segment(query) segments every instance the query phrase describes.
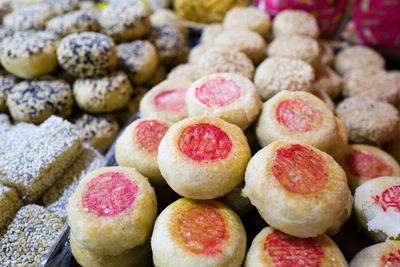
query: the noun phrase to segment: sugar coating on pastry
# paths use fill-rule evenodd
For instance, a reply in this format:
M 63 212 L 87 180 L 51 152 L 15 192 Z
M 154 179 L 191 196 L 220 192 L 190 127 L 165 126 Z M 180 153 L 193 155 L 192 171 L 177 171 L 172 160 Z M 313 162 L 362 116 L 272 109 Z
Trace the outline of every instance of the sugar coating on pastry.
M 47 80 L 40 80 L 24 81 L 17 84 L 9 91 L 7 99 L 7 104 L 10 113 L 13 119 L 18 122 L 28 122 L 38 124 L 44 121 L 52 115 L 58 115 L 56 116 L 66 117 L 71 113 L 74 102 L 72 91 L 70 85 L 66 82 L 62 80 L 49 79 Z
M 111 255 L 119 255 L 124 251 L 145 243 L 151 232 L 157 213 L 157 204 L 154 191 L 147 179 L 134 169 L 126 167 L 104 167 L 91 172 L 82 179 L 69 201 L 67 209 L 68 218 L 68 222 L 71 229 L 71 233 L 75 236 L 77 245 L 90 251 L 96 254 Z
M 301 267 L 312 266 L 331 266 L 344 267 L 348 266 L 347 262 L 339 248 L 334 241 L 324 234 L 316 237 L 306 238 L 300 238 L 287 235 L 275 228 L 268 226 L 261 231 L 254 239 L 247 254 L 244 266 L 249 267 L 274 266 L 297 266 Z
M 186 27 L 184 22 L 176 13 L 171 10 L 167 8 L 158 8 L 150 17 L 151 25 L 160 26 L 172 26 L 178 29 L 182 34 L 185 38 L 187 38 L 189 33 L 189 29 Z
M 93 113 L 100 113 L 113 111 L 123 107 L 129 100 L 129 98 L 132 93 L 133 89 L 127 76 L 123 71 L 116 71 L 105 76 L 98 78 L 81 78 L 76 80 L 73 85 L 73 91 L 76 102 L 81 109 Z
M 201 39 L 201 43 L 204 44 L 213 44 L 217 35 L 221 33 L 222 32 L 224 28 L 222 24 L 220 23 L 212 23 L 203 28 Z
M 380 68 L 376 67 L 370 67 L 366 66 L 366 67 L 349 70 L 344 76 L 343 81 L 343 92 L 342 92 L 345 97 L 357 96 L 366 97 L 370 99 L 374 99 L 388 102 L 394 104 L 398 102 L 399 87 L 398 82 L 394 77 L 384 70 Z
M 140 119 L 136 120 L 127 127 L 117 141 L 115 149 L 115 157 L 119 166 L 123 166 L 136 168 L 136 170 L 149 179 L 150 183 L 154 185 L 165 185 L 166 183 L 160 172 L 157 162 L 158 147 L 162 139 L 172 123 L 165 120 L 153 118 L 147 118 L 145 119 Z
M 205 116 L 189 118 L 176 123 L 169 129 L 159 145 L 158 159 L 158 163 L 161 173 L 171 188 L 179 194 L 185 197 L 196 199 L 212 199 L 224 195 L 229 192 L 243 181 L 243 177 L 247 163 L 250 158 L 250 149 L 245 136 L 240 128 L 225 121 L 218 118 Z
M 262 36 L 255 32 L 250 31 L 245 29 L 231 29 L 229 30 L 225 30 L 216 37 L 214 44 L 215 45 L 224 49 L 229 50 L 234 50 L 239 51 L 244 53 L 252 60 L 255 65 L 259 64 L 266 56 L 266 50 L 267 46 L 265 41 Z
M 226 72 L 231 73 L 236 73 L 240 74 L 249 79 L 253 78 L 254 71 L 255 69 L 253 64 L 249 57 L 245 54 L 241 52 L 231 50 L 231 49 L 212 48 L 207 50 L 197 63 L 197 65 L 203 75 L 208 75 L 216 73 L 222 73 Z
M 117 51 L 118 63 L 118 67 L 126 71 L 130 79 L 134 82 L 139 84 L 143 83 L 150 78 L 156 69 L 158 62 L 158 58 L 156 48 L 148 41 L 139 40 L 129 43 L 120 44 L 116 47 Z
M 185 64 L 181 64 L 177 66 L 170 71 L 167 76 L 168 79 L 177 79 L 181 78 L 189 80 L 193 82 L 203 76 L 200 70 L 196 65 L 196 64 L 187 63 Z
M 153 255 L 153 261 L 156 266 L 210 266 L 220 267 L 225 266 L 240 267 L 245 256 L 246 244 L 246 235 L 244 227 L 238 216 L 230 209 L 221 203 L 216 201 L 201 201 L 182 198 L 169 205 L 159 216 L 156 221 L 151 240 L 151 244 Z
M 311 92 L 314 90 L 313 83 L 315 79 L 314 71 L 311 65 L 301 60 L 281 57 L 272 57 L 265 60 L 257 67 L 254 78 L 254 82 L 263 100 L 267 100 L 279 92 L 284 90 L 295 91 L 304 91 Z
M 1 64 L 7 71 L 21 78 L 30 79 L 52 72 L 57 66 L 57 62 L 56 51 L 58 43 L 58 37 L 52 33 L 39 31 L 40 32 L 18 32 L 9 37 L 6 37 L 2 42 L 2 46 L 3 48 L 0 54 Z
M 337 131 L 336 132 L 337 125 L 333 114 L 323 102 L 315 96 L 306 92 L 300 92 L 282 91 L 264 103 L 264 105 L 256 127 L 256 132 L 257 138 L 261 146 L 265 146 L 278 139 L 285 139 L 296 140 L 316 147 L 324 151 L 330 147 L 336 139 Z
M 344 171 L 334 160 L 331 156 L 311 146 L 295 142 L 281 141 L 276 141 L 256 153 L 248 164 L 245 176 L 245 186 L 242 191 L 243 195 L 248 197 L 253 205 L 257 208 L 260 214 L 268 224 L 288 234 L 299 237 L 313 237 L 321 234 L 333 227 L 338 228 L 338 222 L 343 223 L 350 215 L 352 198 L 347 183 L 347 179 Z
M 99 18 L 99 22 L 101 27 L 101 31 L 111 37 L 117 42 L 129 41 L 140 38 L 148 32 L 150 28 L 150 16 L 149 12 L 140 2 L 137 4 L 131 4 L 122 2 L 108 5 L 103 9 L 101 11 Z
M 398 227 L 400 220 L 400 177 L 383 176 L 364 183 L 358 187 L 355 192 L 355 202 L 354 204 L 355 212 L 358 222 L 361 227 L 374 242 L 382 242 L 388 239 L 400 239 L 400 230 Z
M 224 19 L 223 23 L 224 29 L 230 29 L 235 30 L 241 28 L 256 32 L 265 38 L 269 32 L 270 22 L 270 18 L 268 13 L 255 7 L 238 7 L 234 8 L 227 12 Z
M 343 122 L 337 117 L 335 117 L 336 122 L 337 126 L 337 137 L 336 141 L 331 147 L 327 149 L 327 153 L 331 155 L 337 162 L 340 162 L 342 159 L 346 154 L 348 150 L 348 146 L 349 138 L 347 129 Z
M 189 80 L 180 78 L 181 79 L 168 79 L 162 82 L 156 86 L 146 93 L 140 102 L 140 108 L 141 116 L 145 118 L 148 117 L 153 117 L 175 122 L 179 121 L 187 117 L 188 115 L 187 107 L 185 101 L 185 96 L 189 87 L 193 83 Z
M 329 67 L 330 66 L 325 65 L 321 65 L 316 69 L 315 73 L 316 77 L 316 81 L 314 82 L 314 86 L 315 88 L 325 92 L 333 99 L 337 98 L 341 94 L 342 90 L 342 82 L 343 82 L 342 78 Z
M 119 126 L 117 120 L 111 116 L 96 116 L 88 114 L 84 114 L 73 123 L 79 128 L 79 136 L 82 142 L 86 143 L 103 153 L 107 151 L 112 144 L 114 140 L 119 132 Z
M 359 253 L 355 255 L 351 262 L 349 264 L 350 267 L 367 267 L 386 266 L 390 266 L 397 267 L 400 263 L 400 241 L 387 241 L 382 243 L 376 244 L 363 249 Z
M 320 50 L 319 45 L 317 41 L 309 37 L 297 35 L 284 35 L 276 38 L 272 41 L 268 48 L 268 57 L 278 56 L 299 59 L 304 61 L 310 64 L 316 69 L 320 64 Z
M 349 146 L 343 159 L 340 163 L 343 168 L 346 172 L 348 179 L 350 188 L 354 191 L 360 185 L 374 178 L 385 176 L 400 176 L 400 167 L 396 160 L 389 154 L 381 149 L 380 148 L 368 145 L 359 145 L 355 144 Z
M 123 252 L 119 255 L 112 256 L 106 255 L 99 255 L 92 252 L 79 246 L 76 242 L 76 239 L 72 233 L 70 236 L 70 242 L 71 252 L 74 257 L 79 264 L 83 267 L 116 267 L 114 266 L 123 267 L 138 267 L 151 266 L 150 261 L 150 242 L 146 242 L 146 243 L 127 250 Z
M 388 103 L 364 97 L 351 97 L 345 99 L 337 105 L 335 112 L 338 117 L 345 125 L 349 132 L 349 138 L 354 143 L 362 143 L 380 145 L 393 139 L 398 132 L 400 119 L 397 109 L 392 105 Z
M 351 46 L 340 51 L 337 55 L 335 59 L 335 68 L 337 72 L 343 75 L 347 72 L 352 69 L 362 68 L 367 66 L 371 67 L 375 67 L 383 69 L 385 65 L 385 61 L 383 57 L 377 52 L 371 48 L 364 46 Z
M 82 10 L 72 12 L 68 13 L 53 18 L 46 23 L 46 30 L 54 33 L 62 37 L 66 36 L 66 35 L 74 33 L 87 32 L 97 32 L 100 28 L 99 24 L 97 20 L 95 12 L 92 11 Z
M 1 73 L 0 76 L 0 112 L 6 112 L 8 111 L 7 102 L 7 96 L 13 86 L 17 83 L 18 79 L 13 75 L 5 73 Z
M 318 38 L 319 34 L 319 29 L 316 18 L 310 14 L 305 11 L 299 10 L 285 10 L 279 13 L 278 13 L 274 20 L 272 25 L 274 36 L 277 37 L 284 35 L 302 35 L 307 36 L 313 38 Z
M 108 74 L 112 70 L 113 70 L 117 63 L 117 55 L 115 45 L 113 39 L 106 35 L 100 33 L 90 32 L 86 32 L 82 33 L 75 33 L 68 35 L 62 39 L 58 48 L 57 49 L 57 59 L 62 68 L 66 70 L 74 76 L 83 77 L 89 77 Z
M 321 63 L 324 65 L 331 66 L 334 64 L 335 56 L 334 52 L 332 48 L 329 43 L 329 42 L 320 40 L 319 42 L 321 53 Z
M 262 107 L 262 103 L 260 97 L 256 88 L 250 80 L 240 74 L 228 73 L 219 73 L 206 76 L 195 81 L 189 88 L 185 98 L 189 116 L 191 117 L 198 116 L 215 116 L 223 119 L 230 123 L 234 124 L 245 130 L 258 116 Z

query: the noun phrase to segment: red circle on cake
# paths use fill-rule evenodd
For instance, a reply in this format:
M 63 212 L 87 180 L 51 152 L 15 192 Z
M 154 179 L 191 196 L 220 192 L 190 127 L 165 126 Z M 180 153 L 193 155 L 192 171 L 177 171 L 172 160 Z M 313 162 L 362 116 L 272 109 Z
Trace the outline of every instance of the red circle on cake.
M 232 142 L 227 134 L 222 130 L 218 127 L 208 123 L 200 123 L 191 125 L 185 128 L 180 135 L 178 142 L 179 147 L 180 151 L 193 160 L 198 161 L 214 161 L 221 160 L 227 158 L 233 146 Z
M 193 253 L 207 255 L 214 255 L 222 252 L 221 245 L 229 236 L 224 219 L 218 210 L 218 207 L 210 203 L 197 203 L 196 206 L 189 208 L 178 215 L 178 234 L 183 240 L 186 248 Z
M 271 260 L 274 264 L 274 266 L 279 267 L 295 266 L 302 267 L 316 267 L 320 266 L 321 262 L 321 258 L 325 256 L 324 249 L 320 246 L 318 246 L 313 238 L 302 238 L 292 237 L 285 234 L 277 230 L 272 231 L 274 232 L 267 234 L 264 245 L 264 249 L 268 254 Z
M 299 144 L 293 144 L 287 147 L 282 147 L 275 151 L 275 157 L 273 163 L 272 170 L 275 177 L 282 186 L 287 190 L 293 193 L 302 194 L 306 194 L 319 192 L 324 187 L 327 182 L 328 178 L 327 172 L 322 157 L 311 149 Z
M 161 111 L 168 111 L 178 113 L 183 113 L 187 112 L 186 104 L 185 101 L 185 97 L 187 89 L 175 89 L 173 90 L 169 90 L 162 92 L 156 96 L 155 95 L 154 102 L 154 103 L 157 109 Z
M 371 153 L 365 151 L 355 150 L 346 157 L 345 162 L 346 167 L 351 174 L 355 176 L 367 179 L 370 179 L 383 176 L 392 176 L 393 172 L 393 168 L 389 165 L 381 158 Z
M 86 185 L 86 189 L 82 196 L 82 202 L 83 208 L 88 209 L 89 212 L 101 217 L 117 215 L 130 207 L 135 200 L 138 190 L 137 184 L 131 180 L 125 177 L 125 174 L 121 172 L 107 172 L 94 178 Z
M 195 96 L 200 102 L 209 107 L 222 107 L 230 104 L 240 97 L 241 93 L 241 88 L 237 83 L 232 80 L 221 77 L 217 77 L 206 80 L 200 87 L 195 88 Z
M 167 130 L 168 130 L 168 126 L 156 120 L 146 120 L 140 122 L 137 126 L 137 132 L 136 134 L 137 142 L 141 147 L 145 149 L 149 152 L 158 152 L 158 147 Z
M 322 125 L 323 119 L 322 115 L 319 111 L 314 109 L 311 105 L 300 99 L 287 99 L 278 104 L 276 111 L 276 117 L 279 123 L 283 125 L 291 132 L 308 132 L 318 128 Z

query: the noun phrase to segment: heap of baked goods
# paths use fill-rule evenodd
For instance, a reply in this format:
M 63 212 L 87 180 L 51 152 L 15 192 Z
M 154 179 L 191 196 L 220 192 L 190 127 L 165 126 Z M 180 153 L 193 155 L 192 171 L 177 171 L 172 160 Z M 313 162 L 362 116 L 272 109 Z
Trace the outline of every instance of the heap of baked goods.
M 101 10 L 74 0 L 42 0 L 38 3 L 7 3 L 3 20 L 4 38 L 1 43 L 0 60 L 5 70 L 0 89 L 0 109 L 7 114 L 0 114 L 0 262 L 6 266 L 25 266 L 38 265 L 67 220 L 70 228 L 70 249 L 76 261 L 83 266 L 349 266 L 385 266 L 398 266 L 400 260 L 400 220 L 400 118 L 398 110 L 400 102 L 400 77 L 397 72 L 385 70 L 385 59 L 371 48 L 360 46 L 349 46 L 335 54 L 328 42 L 320 39 L 320 30 L 315 18 L 305 11 L 283 10 L 272 21 L 267 13 L 254 7 L 237 7 L 228 11 L 222 23 L 210 24 L 204 28 L 199 44 L 188 51 L 187 43 L 188 31 L 179 17 L 169 10 L 150 11 L 139 1 L 115 1 Z M 333 241 L 349 218 L 374 245 L 349 253 Z M 101 152 L 107 151 L 124 123 L 139 109 L 141 117 L 124 128 L 115 145 L 115 159 L 118 166 L 103 167 Z

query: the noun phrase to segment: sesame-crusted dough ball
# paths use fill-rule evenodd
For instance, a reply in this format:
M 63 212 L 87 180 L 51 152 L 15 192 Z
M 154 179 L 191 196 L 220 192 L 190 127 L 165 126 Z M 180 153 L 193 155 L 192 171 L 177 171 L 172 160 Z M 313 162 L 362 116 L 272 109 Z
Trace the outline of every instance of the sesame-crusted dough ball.
M 181 64 L 172 69 L 167 76 L 169 80 L 170 79 L 185 79 L 189 80 L 193 82 L 203 76 L 200 70 L 197 66 L 196 64 L 187 63 L 185 64 Z
M 147 9 L 141 4 L 129 4 L 118 3 L 107 5 L 101 12 L 99 18 L 102 33 L 109 35 L 117 42 L 130 41 L 134 39 L 140 38 L 148 32 L 150 28 L 150 15 Z
M 79 8 L 77 9 L 87 11 L 92 11 L 99 12 L 99 9 L 96 3 L 91 1 L 80 1 L 79 4 Z
M 238 126 L 243 130 L 250 126 L 257 118 L 262 108 L 262 102 L 258 93 L 257 89 L 251 81 L 245 77 L 239 74 L 229 73 L 216 73 L 218 74 L 209 75 L 195 81 L 189 88 L 185 98 L 189 116 L 191 117 L 200 116 L 213 116 L 218 117 Z
M 213 44 L 216 37 L 222 32 L 224 28 L 222 24 L 220 23 L 212 23 L 203 28 L 201 39 L 201 44 L 211 45 Z
M 76 242 L 76 239 L 72 233 L 70 237 L 70 242 L 71 252 L 74 257 L 79 264 L 83 267 L 138 267 L 151 266 L 150 261 L 150 242 L 146 242 L 146 243 L 127 250 L 123 252 L 119 255 L 112 256 L 104 255 L 99 255 L 92 252 L 79 246 Z
M 1 2 L 0 3 L 0 21 L 3 21 L 4 16 L 9 13 L 12 12 L 12 7 L 10 1 L 3 1 Z
M 225 29 L 230 29 L 235 30 L 240 28 L 245 29 L 259 33 L 262 37 L 266 38 L 269 31 L 270 19 L 268 13 L 263 10 L 257 9 L 259 8 L 248 6 L 250 7 L 237 7 L 230 10 L 226 15 L 224 19 L 223 25 Z
M 164 65 L 160 64 L 156 67 L 156 68 L 152 76 L 145 82 L 148 86 L 152 87 L 157 85 L 166 79 L 167 73 L 166 67 Z
M 371 48 L 364 46 L 351 46 L 340 51 L 337 55 L 335 59 L 335 68 L 337 72 L 343 75 L 350 70 L 360 68 L 367 67 L 365 66 L 371 67 L 375 67 L 383 69 L 385 65 L 385 61 L 383 57 L 377 52 Z
M 264 103 L 264 105 L 256 127 L 256 133 L 259 144 L 263 147 L 279 139 L 294 140 L 311 145 L 317 148 L 325 151 L 335 143 L 337 136 L 337 127 L 335 118 L 333 114 L 321 100 L 312 94 L 305 92 L 282 91 Z
M 7 102 L 7 96 L 13 86 L 17 83 L 18 79 L 13 75 L 4 73 L 1 73 L 0 76 L 0 112 L 6 112 L 8 111 Z
M 135 114 L 138 115 L 138 112 L 139 104 L 141 100 L 145 93 L 149 90 L 148 86 L 141 85 L 137 85 L 136 87 L 135 85 L 134 91 L 131 95 L 131 96 L 128 102 L 125 106 L 120 109 L 114 111 L 113 114 L 117 119 L 120 125 L 125 125 L 127 121 L 129 121 Z
M 216 73 L 235 73 L 240 74 L 249 79 L 253 78 L 254 69 L 255 69 L 253 64 L 249 57 L 245 54 L 240 52 L 234 51 L 228 49 L 210 48 L 203 56 L 197 63 L 197 65 L 203 76 L 204 75 L 208 75 Z
M 168 121 L 175 122 L 182 120 L 188 116 L 187 105 L 186 107 L 185 97 L 187 90 L 193 82 L 186 79 L 167 79 L 160 83 L 145 94 L 140 103 L 139 109 L 142 117 L 153 117 L 163 119 Z
M 243 29 L 229 29 L 231 30 L 226 30 L 219 34 L 215 39 L 214 45 L 222 48 L 222 49 L 239 51 L 245 53 L 253 62 L 256 65 L 263 61 L 266 56 L 266 50 L 267 46 L 265 40 L 258 33 Z
M 356 190 L 356 188 L 374 178 L 385 176 L 400 176 L 400 167 L 396 160 L 389 154 L 377 147 L 366 145 L 350 145 L 346 151 L 346 153 L 341 162 L 339 162 L 345 171 L 348 178 L 349 186 L 352 191 Z
M 357 254 L 355 256 L 352 260 L 349 265 L 351 267 L 366 267 L 387 266 L 391 266 L 396 267 L 400 261 L 400 241 L 396 241 L 388 240 L 388 241 L 370 246 L 362 250 Z
M 182 19 L 175 14 L 172 10 L 165 8 L 160 8 L 155 11 L 150 17 L 151 25 L 158 26 L 172 26 L 178 29 L 182 34 L 185 38 L 187 38 L 189 34 L 189 30 L 185 25 Z
M 166 64 L 175 65 L 178 63 L 185 62 L 188 54 L 187 43 L 185 38 L 177 28 L 170 26 L 152 26 L 149 35 L 148 40 L 154 44 L 158 52 L 158 55 L 161 63 Z
M 40 4 L 44 4 L 42 3 L 48 4 L 56 16 L 73 11 L 79 8 L 79 4 L 80 0 L 40 0 Z
M 335 117 L 335 118 L 337 125 L 337 138 L 333 145 L 329 148 L 327 149 L 327 153 L 331 155 L 337 162 L 340 162 L 348 151 L 348 145 L 349 139 L 348 132 L 345 125 L 344 124 L 338 117 Z
M 158 159 L 158 163 L 161 173 L 171 188 L 179 194 L 185 197 L 196 199 L 212 199 L 224 195 L 232 190 L 243 181 L 244 172 L 251 155 L 250 149 L 245 136 L 240 128 L 221 119 L 213 117 L 194 117 L 180 121 L 171 126 L 162 140 L 159 146 Z
M 125 166 L 134 168 L 146 177 L 147 177 L 152 185 L 165 185 L 166 183 L 160 172 L 157 162 L 158 147 L 161 140 L 169 128 L 173 124 L 165 120 L 150 118 L 136 120 L 127 127 L 117 141 L 115 149 L 115 157 L 119 166 Z
M 0 56 L 2 66 L 9 72 L 21 78 L 30 79 L 52 72 L 57 66 L 57 60 L 56 51 L 58 43 L 58 37 L 52 33 L 46 32 L 18 32 L 13 35 L 4 39 L 1 45 L 3 49 L 1 49 Z
M 135 83 L 139 84 L 143 83 L 151 77 L 157 67 L 158 63 L 158 58 L 156 48 L 148 41 L 139 40 L 130 43 L 126 43 L 118 45 L 117 46 L 118 67 L 126 71 L 129 78 Z
M 151 240 L 151 244 L 153 255 L 154 266 L 177 267 L 193 266 L 212 267 L 240 267 L 245 256 L 246 246 L 246 235 L 244 227 L 238 216 L 229 208 L 223 204 L 217 201 L 199 201 L 183 198 L 174 202 L 164 209 L 157 219 Z
M 188 62 L 191 63 L 197 63 L 204 55 L 212 46 L 204 44 L 198 44 L 190 50 L 188 58 Z
M 379 101 L 373 99 L 357 97 L 351 97 L 345 99 L 337 105 L 335 112 L 341 121 L 342 120 L 349 132 L 349 139 L 355 143 L 363 143 L 380 145 L 394 138 L 398 132 L 400 119 L 399 114 L 395 107 L 388 103 Z
M 289 35 L 287 36 L 281 36 L 274 39 L 269 46 L 267 51 L 269 56 L 278 56 L 291 58 L 298 59 L 302 60 L 310 64 L 316 69 L 320 64 L 320 50 L 319 45 L 317 41 L 309 37 L 296 35 Z
M 355 201 L 354 206 L 358 224 L 375 243 L 382 242 L 388 239 L 400 239 L 400 228 L 397 226 L 400 218 L 400 201 L 399 197 L 400 191 L 400 177 L 394 177 L 386 176 L 371 180 L 359 186 L 355 192 Z
M 38 124 L 44 121 L 53 114 L 65 118 L 71 113 L 74 101 L 74 100 L 71 88 L 69 84 L 62 80 L 35 80 L 31 81 L 24 81 L 14 85 L 8 94 L 7 103 L 12 119 L 18 122 L 28 122 Z
M 315 72 L 316 76 L 316 80 L 314 83 L 314 87 L 319 90 L 323 91 L 326 93 L 333 99 L 337 98 L 341 94 L 342 88 L 342 82 L 343 82 L 342 78 L 329 67 L 330 66 L 324 65 L 322 65 L 317 68 Z
M 319 42 L 321 53 L 321 64 L 329 66 L 333 66 L 335 58 L 335 55 L 333 50 L 329 43 L 326 41 L 324 41 L 320 40 Z
M 41 3 L 35 3 L 37 4 L 32 4 L 22 7 L 15 9 L 10 13 L 4 16 L 3 21 L 3 26 L 8 29 L 14 32 L 20 31 L 39 30 L 44 29 L 47 21 L 56 15 L 54 11 L 49 4 Z
M 98 150 L 104 154 L 112 144 L 114 140 L 119 132 L 119 126 L 117 120 L 110 116 L 96 116 L 88 114 L 84 114 L 76 120 L 74 124 L 78 127 L 79 132 L 79 136 L 82 141 L 89 144 L 94 148 Z
M 334 241 L 324 234 L 317 237 L 304 239 L 290 236 L 283 233 L 277 229 L 270 226 L 263 229 L 254 239 L 247 254 L 244 266 L 249 267 L 278 266 L 311 266 L 328 267 L 332 266 L 339 267 L 348 267 L 347 261 Z
M 157 212 L 157 203 L 154 191 L 148 180 L 133 168 L 123 167 L 104 167 L 91 172 L 82 179 L 69 201 L 67 209 L 68 221 L 71 231 L 75 238 L 78 246 L 99 255 L 119 255 L 125 251 L 145 243 L 149 236 L 153 227 Z
M 314 90 L 313 83 L 315 79 L 314 71 L 311 65 L 301 60 L 281 57 L 272 57 L 265 60 L 257 67 L 254 78 L 254 82 L 263 100 L 267 100 L 279 92 L 284 90 L 295 91 L 305 91 L 310 92 Z
M 89 32 L 94 32 L 98 31 L 100 27 L 95 13 L 91 11 L 80 10 L 58 16 L 53 18 L 46 23 L 46 30 L 54 33 L 62 37 L 66 36 L 66 35 L 74 33 Z
M 302 35 L 313 38 L 318 38 L 319 34 L 319 29 L 316 18 L 310 14 L 305 11 L 299 10 L 286 10 L 279 13 L 278 14 L 273 21 L 273 32 L 275 37 L 286 35 Z
M 342 92 L 345 97 L 358 96 L 365 97 L 369 99 L 374 99 L 387 102 L 394 104 L 398 103 L 399 88 L 400 88 L 395 78 L 383 69 L 375 67 L 366 67 L 349 70 L 345 75 L 343 81 L 343 92 Z
M 91 77 L 106 74 L 113 70 L 117 63 L 117 55 L 115 45 L 112 39 L 104 34 L 92 32 L 86 32 L 82 33 L 76 33 L 68 35 L 62 39 L 57 50 L 57 55 L 58 61 L 62 68 L 66 70 L 74 76 L 83 77 Z
M 247 167 L 245 177 L 245 186 L 242 191 L 243 195 L 248 197 L 253 205 L 257 208 L 260 214 L 268 224 L 287 234 L 302 238 L 318 236 L 333 227 L 337 230 L 339 222 L 343 223 L 350 215 L 351 211 L 352 196 L 347 184 L 347 179 L 344 171 L 331 156 L 311 146 L 295 142 L 283 141 L 279 140 L 258 151 L 250 161 Z
M 73 91 L 77 104 L 81 109 L 91 113 L 100 113 L 113 111 L 123 107 L 128 101 L 133 89 L 126 74 L 121 71 L 116 71 L 101 78 L 82 78 L 75 81 L 73 85 Z

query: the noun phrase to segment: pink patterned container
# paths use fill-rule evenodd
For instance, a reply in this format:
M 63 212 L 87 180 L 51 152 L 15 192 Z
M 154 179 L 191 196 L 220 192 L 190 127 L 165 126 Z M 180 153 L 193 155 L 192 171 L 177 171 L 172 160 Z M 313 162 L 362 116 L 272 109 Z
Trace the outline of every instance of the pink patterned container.
M 274 17 L 276 14 L 285 9 L 299 9 L 304 10 L 310 13 L 316 17 L 318 21 L 321 32 L 323 37 L 331 37 L 337 30 L 344 18 L 347 6 L 351 1 L 341 0 L 256 0 L 256 6 L 261 9 L 265 10 L 269 13 L 271 17 Z

